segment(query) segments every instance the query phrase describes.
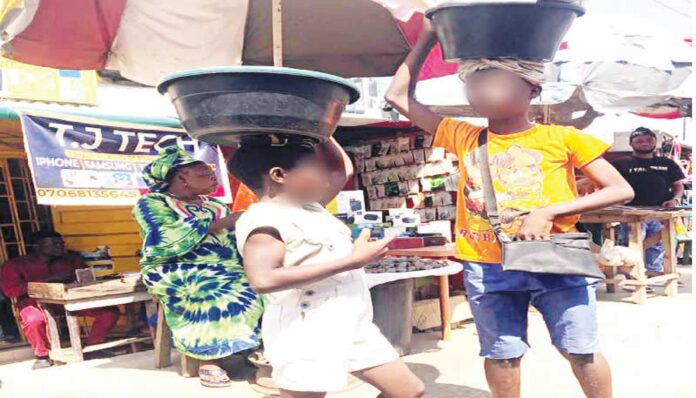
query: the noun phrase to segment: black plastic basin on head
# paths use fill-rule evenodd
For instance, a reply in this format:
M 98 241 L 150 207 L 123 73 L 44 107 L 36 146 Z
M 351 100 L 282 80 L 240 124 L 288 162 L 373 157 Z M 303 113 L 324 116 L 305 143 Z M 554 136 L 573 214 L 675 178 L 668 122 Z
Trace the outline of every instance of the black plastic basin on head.
M 328 139 L 334 132 L 345 106 L 359 99 L 359 93 L 356 87 L 347 80 L 323 73 L 287 68 L 243 66 L 237 67 L 201 68 L 169 75 L 158 85 L 159 92 L 168 94 L 175 107 L 180 120 L 185 129 L 192 137 L 212 144 L 237 145 L 243 137 L 266 134 L 307 136 L 319 140 Z
M 497 58 L 514 58 L 544 61 L 551 61 L 559 47 L 564 36 L 576 18 L 584 14 L 585 9 L 578 5 L 549 1 L 537 3 L 447 3 L 427 11 L 426 16 L 431 20 L 447 61 L 458 61 L 466 59 Z

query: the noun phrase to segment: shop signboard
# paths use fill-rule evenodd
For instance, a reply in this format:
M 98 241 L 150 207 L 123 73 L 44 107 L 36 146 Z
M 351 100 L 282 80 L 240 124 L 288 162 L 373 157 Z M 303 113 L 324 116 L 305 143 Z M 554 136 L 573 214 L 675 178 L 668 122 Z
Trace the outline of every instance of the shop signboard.
M 191 138 L 181 129 L 147 126 L 135 124 L 107 122 L 102 120 L 34 113 L 30 114 L 20 113 L 26 148 L 38 203 L 45 205 L 134 205 L 148 190 L 142 176 L 142 169 L 155 158 L 160 150 L 171 145 L 177 145 L 188 152 L 197 159 L 209 164 L 215 171 L 219 182 L 216 191 L 211 195 L 227 203 L 231 203 L 231 191 L 222 153 L 219 148 Z
M 67 104 L 97 105 L 97 71 L 63 70 L 24 64 L 5 58 L 0 57 L 0 98 L 60 103 Z

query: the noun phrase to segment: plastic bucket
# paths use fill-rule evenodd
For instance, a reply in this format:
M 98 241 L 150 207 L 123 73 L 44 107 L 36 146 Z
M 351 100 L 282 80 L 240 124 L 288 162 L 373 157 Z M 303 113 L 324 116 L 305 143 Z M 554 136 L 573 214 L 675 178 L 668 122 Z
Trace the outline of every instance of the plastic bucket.
M 333 134 L 345 106 L 359 99 L 359 91 L 350 81 L 323 73 L 286 68 L 242 66 L 242 67 L 203 68 L 168 75 L 158 86 L 159 93 L 168 94 L 174 105 L 182 125 L 192 137 L 212 144 L 237 145 L 244 136 L 273 134 L 310 137 L 319 140 L 325 140 Z
M 458 61 L 466 59 L 497 58 L 517 58 L 530 60 L 551 61 L 554 57 L 564 36 L 576 18 L 584 14 L 585 9 L 579 5 L 560 2 L 547 1 L 539 3 L 447 3 L 426 11 L 426 16 L 431 19 L 439 41 L 442 45 L 445 61 Z
M 412 329 L 412 317 L 413 303 L 414 279 L 406 279 L 375 286 L 371 290 L 371 296 L 373 304 L 373 321 L 379 328 L 383 334 L 401 356 L 407 355 L 411 352 Z

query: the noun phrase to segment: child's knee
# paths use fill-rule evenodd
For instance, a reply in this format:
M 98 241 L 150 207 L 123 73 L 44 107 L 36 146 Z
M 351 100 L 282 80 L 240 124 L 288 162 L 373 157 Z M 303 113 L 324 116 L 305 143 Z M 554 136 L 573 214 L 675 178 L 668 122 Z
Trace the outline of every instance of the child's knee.
M 394 394 L 388 394 L 382 393 L 376 398 L 421 398 L 425 396 L 425 385 L 420 381 L 420 385 L 415 388 L 409 388 L 409 390 L 402 393 Z
M 595 354 L 592 353 L 588 354 L 563 354 L 573 366 L 580 367 L 586 366 L 595 363 Z
M 406 385 L 402 385 L 399 391 L 388 392 L 384 392 L 379 395 L 378 398 L 420 398 L 425 396 L 425 384 L 418 378 L 414 375 L 412 379 L 408 381 Z
M 517 357 L 519 358 L 497 359 L 487 359 L 492 365 L 501 368 L 516 368 L 520 366 L 522 357 Z
M 412 395 L 409 397 L 416 398 L 420 398 L 424 396 L 425 396 L 425 384 L 419 379 L 418 379 Z

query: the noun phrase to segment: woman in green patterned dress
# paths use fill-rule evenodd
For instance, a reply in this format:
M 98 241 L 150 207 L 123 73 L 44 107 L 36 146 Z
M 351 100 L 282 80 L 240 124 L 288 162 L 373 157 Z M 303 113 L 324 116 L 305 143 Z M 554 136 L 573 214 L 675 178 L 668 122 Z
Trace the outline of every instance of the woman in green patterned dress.
M 143 280 L 148 289 L 162 304 L 166 321 L 171 330 L 175 348 L 184 354 L 201 360 L 199 374 L 202 384 L 211 387 L 222 387 L 230 384 L 230 380 L 220 365 L 220 359 L 235 353 L 257 347 L 259 343 L 259 320 L 263 311 L 262 302 L 251 289 L 238 256 L 233 229 L 238 215 L 232 214 L 227 206 L 215 199 L 205 196 L 213 192 L 217 184 L 214 171 L 206 164 L 195 160 L 176 145 L 165 149 L 158 158 L 145 168 L 143 175 L 152 192 L 141 198 L 133 210 L 133 214 L 140 227 L 143 244 L 141 262 Z

